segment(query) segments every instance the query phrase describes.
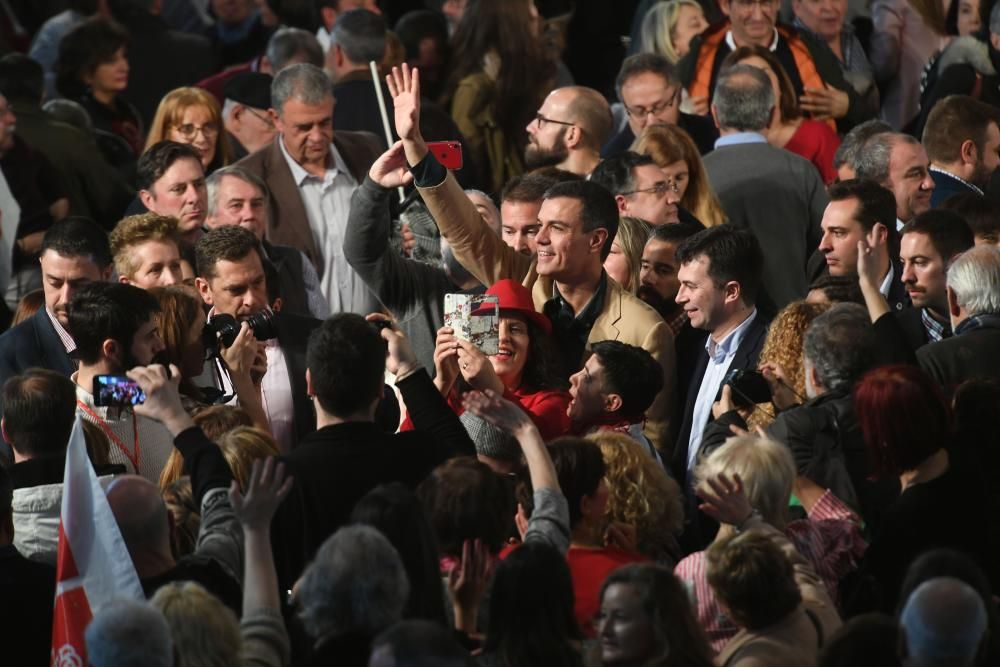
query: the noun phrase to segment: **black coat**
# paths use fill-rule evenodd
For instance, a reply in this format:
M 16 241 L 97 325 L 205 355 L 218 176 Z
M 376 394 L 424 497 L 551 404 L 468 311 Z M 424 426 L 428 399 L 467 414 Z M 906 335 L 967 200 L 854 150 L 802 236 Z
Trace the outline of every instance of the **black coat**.
M 288 370 L 294 409 L 296 442 L 300 441 L 308 434 L 315 430 L 315 414 L 312 402 L 307 394 L 305 375 L 306 369 L 306 354 L 309 337 L 313 330 L 322 323 L 318 319 L 283 312 L 275 318 L 278 332 L 277 338 L 283 352 Z
M 1000 379 L 1000 318 L 990 318 L 981 328 L 963 331 L 963 327 L 959 325 L 959 332 L 951 338 L 922 347 L 917 352 L 918 364 L 944 388 L 946 395 L 950 396 L 961 383 L 973 379 Z
M 49 665 L 54 600 L 56 584 L 54 567 L 28 560 L 19 554 L 13 545 L 0 546 L 0 599 L 6 601 L 0 608 L 0 639 L 4 646 L 4 663 L 14 665 Z
M 929 173 L 935 185 L 934 189 L 931 194 L 931 208 L 938 208 L 951 197 L 960 194 L 972 193 L 973 194 L 983 194 L 975 190 L 966 183 L 951 175 L 932 169 Z
M 681 113 L 678 122 L 678 126 L 689 134 L 698 148 L 700 154 L 704 155 L 713 150 L 715 141 L 719 136 L 718 130 L 709 118 L 691 114 Z M 613 157 L 629 150 L 636 138 L 630 126 L 626 124 L 601 150 L 602 158 Z

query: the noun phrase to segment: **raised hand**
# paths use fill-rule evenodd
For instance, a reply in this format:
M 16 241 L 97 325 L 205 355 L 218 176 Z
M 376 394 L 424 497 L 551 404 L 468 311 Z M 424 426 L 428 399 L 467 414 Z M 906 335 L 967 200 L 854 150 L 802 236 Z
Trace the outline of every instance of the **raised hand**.
M 479 540 L 466 540 L 463 544 L 461 561 L 448 573 L 448 591 L 454 606 L 456 627 L 468 633 L 475 633 L 478 610 L 493 571 L 493 560 L 486 545 Z
M 415 68 L 411 69 L 408 64 L 403 63 L 401 67 L 393 67 L 386 80 L 390 93 L 393 97 L 395 128 L 398 136 L 404 141 L 412 141 L 420 139 L 419 121 L 420 111 L 420 90 L 419 71 Z
M 380 329 L 380 335 L 387 343 L 386 369 L 398 378 L 408 375 L 420 367 L 419 363 L 406 336 L 393 324 L 391 319 L 380 313 L 372 313 L 365 317 L 370 322 L 387 322 L 391 325 Z
M 534 425 L 530 417 L 522 408 L 491 389 L 480 392 L 479 391 L 467 393 L 463 400 L 463 405 L 466 410 L 502 430 L 516 434 L 523 429 L 529 429 Z
M 802 110 L 811 114 L 815 119 L 842 118 L 847 114 L 849 107 L 849 97 L 846 92 L 833 88 L 818 88 L 806 87 L 800 99 L 800 105 Z
M 125 373 L 130 379 L 135 380 L 146 396 L 145 402 L 135 406 L 135 413 L 159 421 L 175 436 L 193 424 L 193 421 L 184 409 L 179 395 L 180 370 L 171 363 L 169 370 L 161 365 L 156 364 L 145 367 L 135 367 Z
M 730 476 L 725 473 L 721 473 L 709 478 L 695 490 L 697 494 L 704 502 L 698 508 L 712 518 L 721 523 L 738 526 L 745 522 L 753 513 L 753 509 L 745 493 L 743 483 L 738 473 Z
M 233 482 L 229 490 L 229 498 L 235 514 L 245 531 L 260 530 L 268 528 L 276 510 L 291 489 L 293 479 L 290 475 L 286 477 L 284 463 L 278 462 L 272 456 L 263 461 L 257 459 L 253 462 L 250 475 L 243 493 L 240 493 L 237 483 Z
M 458 349 L 455 343 L 456 339 L 453 328 L 445 326 L 438 330 L 433 358 L 435 366 L 435 374 L 434 383 L 442 394 L 446 396 L 451 392 L 460 373 L 457 353 Z
M 779 364 L 772 362 L 766 362 L 760 366 L 760 371 L 769 385 L 772 395 L 772 403 L 778 410 L 784 410 L 797 404 L 801 401 L 792 388 L 787 371 Z
M 397 141 L 374 162 L 369 172 L 369 177 L 383 188 L 390 189 L 410 184 L 413 179 L 408 167 L 402 141 Z

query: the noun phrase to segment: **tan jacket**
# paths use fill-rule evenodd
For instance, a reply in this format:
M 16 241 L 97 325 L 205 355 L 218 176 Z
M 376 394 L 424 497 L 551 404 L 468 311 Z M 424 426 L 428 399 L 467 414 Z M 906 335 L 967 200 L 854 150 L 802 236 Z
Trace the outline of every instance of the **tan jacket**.
M 445 181 L 439 186 L 419 189 L 424 201 L 461 264 L 486 286 L 506 278 L 519 280 L 531 291 L 536 310 L 542 312 L 545 304 L 553 295 L 553 279 L 537 275 L 534 258 L 515 252 L 491 231 L 450 172 Z M 605 340 L 616 340 L 647 349 L 663 368 L 664 387 L 648 411 L 645 433 L 658 449 L 668 448 L 669 422 L 674 401 L 676 381 L 676 362 L 673 335 L 669 327 L 653 309 L 609 278 L 603 309 L 593 325 L 588 338 L 588 349 L 593 343 Z
M 735 635 L 716 658 L 716 664 L 722 667 L 812 667 L 817 664 L 820 649 L 841 624 L 841 620 L 822 580 L 785 535 L 766 523 L 760 522 L 752 528 L 763 531 L 772 537 L 792 563 L 795 578 L 803 601 L 795 611 L 769 627 L 753 631 L 744 629 Z

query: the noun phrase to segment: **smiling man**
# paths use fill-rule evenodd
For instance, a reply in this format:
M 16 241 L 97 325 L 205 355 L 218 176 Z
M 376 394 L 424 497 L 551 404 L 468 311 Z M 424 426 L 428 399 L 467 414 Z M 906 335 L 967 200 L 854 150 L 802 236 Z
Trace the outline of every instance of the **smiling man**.
M 271 243 L 293 247 L 305 253 L 318 271 L 322 290 L 333 312 L 353 312 L 365 315 L 380 308 L 364 282 L 350 266 L 343 253 L 343 244 L 352 195 L 379 153 L 380 141 L 371 133 L 339 131 L 335 134 L 333 128 L 334 99 L 329 80 L 323 70 L 311 64 L 297 64 L 286 68 L 276 75 L 271 88 L 272 106 L 270 113 L 278 133 L 273 143 L 237 163 L 262 180 L 270 192 L 270 209 L 266 236 Z
M 897 230 L 916 216 L 930 208 L 932 195 L 936 185 L 929 172 L 930 161 L 924 148 L 914 137 L 900 133 L 879 133 L 868 139 L 855 158 L 854 170 L 857 178 L 872 180 L 892 192 L 896 203 L 896 222 Z
M 153 146 L 140 157 L 137 167 L 137 178 L 140 200 L 148 210 L 160 215 L 176 218 L 178 222 L 178 231 L 183 242 L 192 246 L 203 233 L 203 226 L 207 211 L 207 195 L 204 170 L 197 152 L 190 146 L 170 141 L 161 141 Z

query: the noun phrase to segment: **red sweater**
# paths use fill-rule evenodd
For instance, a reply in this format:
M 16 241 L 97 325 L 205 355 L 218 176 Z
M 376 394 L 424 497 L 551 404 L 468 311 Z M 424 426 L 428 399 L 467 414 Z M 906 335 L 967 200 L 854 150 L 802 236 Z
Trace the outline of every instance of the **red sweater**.
M 836 133 L 824 122 L 808 119 L 803 119 L 799 127 L 784 147 L 784 149 L 797 154 L 811 161 L 818 169 L 824 183 L 829 184 L 836 180 L 837 174 L 833 164 L 834 155 L 840 144 L 840 140 Z
M 600 608 L 600 589 L 608 575 L 620 566 L 638 562 L 646 562 L 648 559 L 640 555 L 627 552 L 614 547 L 607 547 L 600 549 L 585 549 L 571 546 L 567 554 L 567 559 L 571 572 L 575 597 L 575 614 L 580 627 L 586 637 L 591 638 L 597 636 L 593 621 Z

